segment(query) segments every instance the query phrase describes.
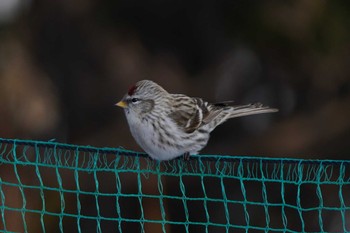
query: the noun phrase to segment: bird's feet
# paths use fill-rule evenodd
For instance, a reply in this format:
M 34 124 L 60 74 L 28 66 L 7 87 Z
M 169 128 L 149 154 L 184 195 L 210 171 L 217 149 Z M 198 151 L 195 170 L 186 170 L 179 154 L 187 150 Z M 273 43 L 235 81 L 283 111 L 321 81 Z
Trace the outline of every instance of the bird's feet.
M 189 152 L 185 152 L 183 155 L 183 160 L 185 161 L 189 161 L 190 159 L 190 153 Z

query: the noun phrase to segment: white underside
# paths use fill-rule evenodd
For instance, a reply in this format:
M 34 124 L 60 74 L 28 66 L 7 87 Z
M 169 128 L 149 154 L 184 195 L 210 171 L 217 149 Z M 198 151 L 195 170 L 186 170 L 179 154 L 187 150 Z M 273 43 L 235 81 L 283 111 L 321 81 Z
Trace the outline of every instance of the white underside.
M 191 143 L 187 140 L 185 141 L 181 139 L 181 135 L 188 134 L 180 131 L 173 121 L 169 119 L 167 120 L 166 125 L 167 131 L 171 132 L 172 138 L 170 139 L 176 141 L 176 143 L 181 145 L 180 148 L 164 145 L 163 144 L 163 148 L 155 144 L 159 144 L 159 135 L 153 128 L 150 124 L 146 124 L 133 114 L 126 110 L 125 112 L 131 132 L 135 140 L 150 157 L 156 160 L 170 160 L 183 155 L 184 153 L 189 152 L 191 155 L 196 154 L 204 147 L 206 143 L 204 145 L 200 145 L 196 143 Z M 209 140 L 209 134 L 208 137 Z

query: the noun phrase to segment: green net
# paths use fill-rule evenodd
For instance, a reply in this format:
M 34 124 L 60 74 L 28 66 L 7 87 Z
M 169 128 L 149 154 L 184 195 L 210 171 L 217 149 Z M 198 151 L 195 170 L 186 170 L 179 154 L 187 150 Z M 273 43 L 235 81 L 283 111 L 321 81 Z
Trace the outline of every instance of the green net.
M 164 162 L 153 161 L 144 154 L 117 148 L 99 148 L 64 144 L 52 142 L 0 139 L 0 232 L 168 232 L 341 232 L 350 232 L 350 161 L 278 159 L 256 157 L 211 155 L 192 156 L 190 162 L 180 159 Z

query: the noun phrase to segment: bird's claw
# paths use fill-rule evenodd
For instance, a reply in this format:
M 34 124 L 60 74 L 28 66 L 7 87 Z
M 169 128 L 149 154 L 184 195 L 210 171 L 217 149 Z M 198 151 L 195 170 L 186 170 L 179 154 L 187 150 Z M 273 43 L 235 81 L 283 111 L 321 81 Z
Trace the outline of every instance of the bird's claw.
M 187 152 L 183 154 L 183 160 L 185 161 L 189 161 L 190 159 L 190 154 L 191 153 Z

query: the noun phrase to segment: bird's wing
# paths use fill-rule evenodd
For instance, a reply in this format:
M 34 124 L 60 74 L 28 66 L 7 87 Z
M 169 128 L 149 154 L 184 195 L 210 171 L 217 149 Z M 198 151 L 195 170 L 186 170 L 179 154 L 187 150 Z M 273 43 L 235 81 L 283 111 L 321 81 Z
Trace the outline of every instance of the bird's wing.
M 206 124 L 216 117 L 222 111 L 222 107 L 212 105 L 206 102 L 199 98 L 193 98 L 182 95 L 176 95 L 176 103 L 173 110 L 168 116 L 181 128 L 187 133 L 191 133 L 198 129 L 198 128 L 204 124 Z
M 210 122 L 216 118 L 223 110 L 230 106 L 233 102 L 234 101 L 224 101 L 226 102 L 221 102 L 210 104 L 206 102 L 205 101 L 208 111 L 209 114 L 203 119 L 203 124 L 206 124 Z

